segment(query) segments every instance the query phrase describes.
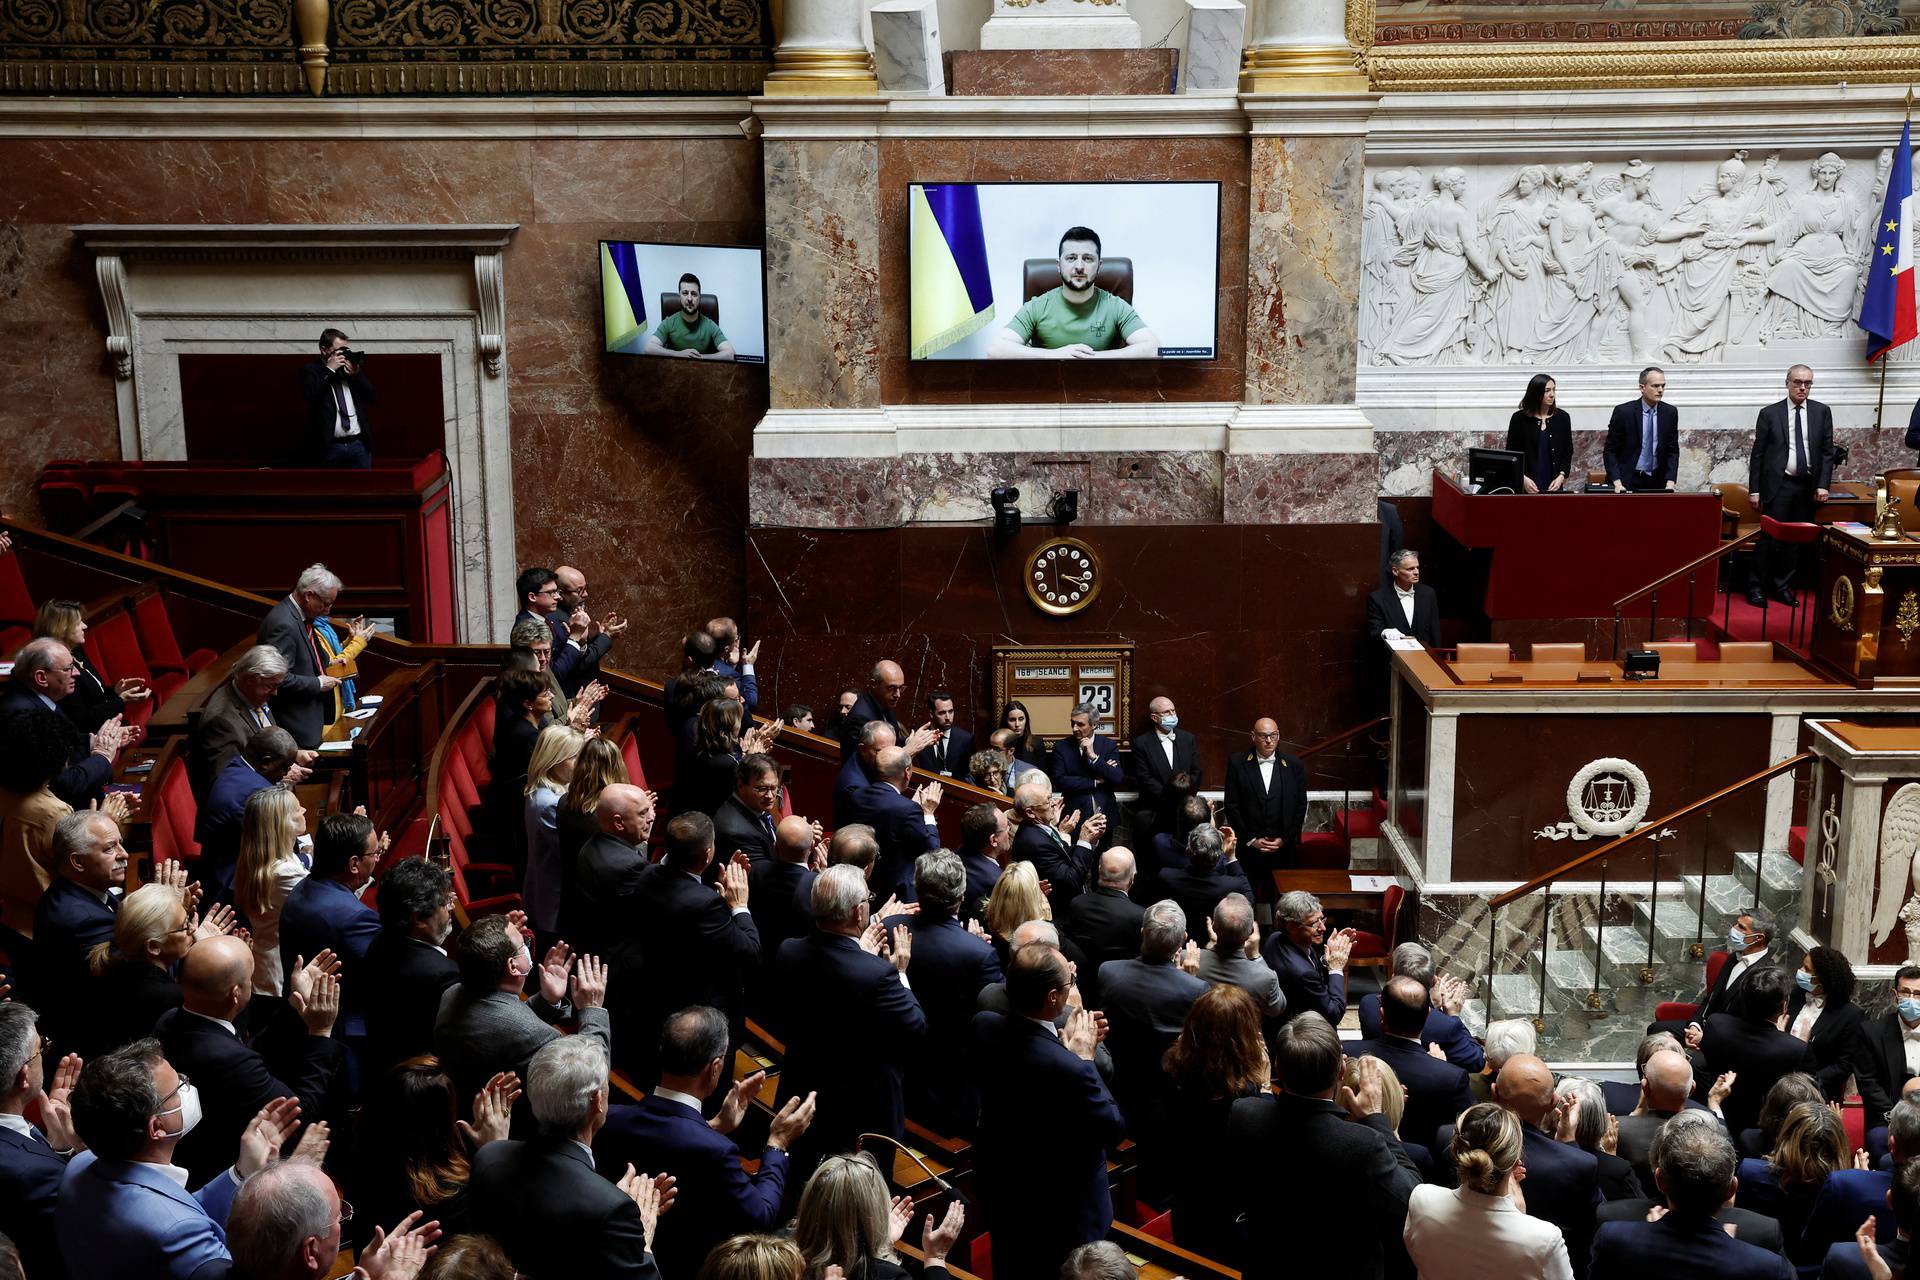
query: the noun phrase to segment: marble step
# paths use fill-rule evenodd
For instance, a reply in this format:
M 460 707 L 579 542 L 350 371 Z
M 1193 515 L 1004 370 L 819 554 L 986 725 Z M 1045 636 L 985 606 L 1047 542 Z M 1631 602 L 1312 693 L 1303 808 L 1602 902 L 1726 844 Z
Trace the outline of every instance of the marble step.
M 1697 937 L 1702 941 L 1702 954 L 1720 944 L 1715 941 L 1725 933 L 1725 922 L 1718 922 L 1710 912 L 1704 924 L 1704 935 L 1695 904 L 1678 895 L 1670 898 L 1663 894 L 1657 913 L 1651 912 L 1649 899 L 1637 899 L 1632 902 L 1633 928 L 1644 940 L 1648 930 L 1650 918 L 1655 930 L 1655 955 L 1670 963 L 1687 962 L 1698 958 L 1692 953 Z
M 1705 878 L 1705 894 L 1710 937 L 1724 934 L 1730 921 L 1750 906 L 1754 899 L 1755 870 L 1752 854 L 1738 854 L 1736 858 L 1737 874 L 1713 874 Z M 1760 872 L 1760 902 L 1778 916 L 1790 917 L 1795 913 L 1800 891 L 1800 867 L 1785 855 L 1768 855 Z M 1683 876 L 1682 881 L 1688 905 L 1697 910 L 1702 891 L 1701 877 L 1696 873 Z M 1790 878 L 1784 871 L 1791 867 Z
M 1603 988 L 1633 989 L 1664 984 L 1662 975 L 1670 962 L 1660 956 L 1657 946 L 1650 963 L 1644 929 L 1624 924 L 1603 926 L 1599 929 L 1598 964 Z M 1587 960 L 1591 969 L 1595 952 L 1595 924 L 1583 923 L 1576 938 L 1582 958 Z

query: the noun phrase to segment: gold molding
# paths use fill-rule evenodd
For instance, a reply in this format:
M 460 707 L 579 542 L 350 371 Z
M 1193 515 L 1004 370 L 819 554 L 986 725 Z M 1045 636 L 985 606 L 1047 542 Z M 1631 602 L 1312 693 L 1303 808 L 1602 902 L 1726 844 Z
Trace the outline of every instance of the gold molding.
M 1340 93 L 1367 92 L 1369 80 L 1360 55 L 1352 48 L 1324 46 L 1302 48 L 1267 46 L 1246 49 L 1239 84 L 1241 93 Z
M 61 61 L 35 59 L 0 61 L 0 94 L 92 94 L 260 96 L 296 94 L 307 88 L 299 66 L 290 63 L 236 62 L 232 63 L 124 62 L 105 59 Z
M 1437 92 L 1471 90 L 1538 90 L 1810 85 L 1904 83 L 1920 77 L 1920 37 L 1870 37 L 1822 40 L 1734 40 L 1646 42 L 1372 45 L 1364 53 L 1368 76 L 1375 90 L 1396 92 Z M 1364 0 L 1349 0 L 1349 31 Z
M 767 97 L 841 97 L 877 95 L 878 85 L 871 57 L 864 49 L 792 49 L 776 48 L 773 54 L 773 68 L 766 76 L 760 92 Z

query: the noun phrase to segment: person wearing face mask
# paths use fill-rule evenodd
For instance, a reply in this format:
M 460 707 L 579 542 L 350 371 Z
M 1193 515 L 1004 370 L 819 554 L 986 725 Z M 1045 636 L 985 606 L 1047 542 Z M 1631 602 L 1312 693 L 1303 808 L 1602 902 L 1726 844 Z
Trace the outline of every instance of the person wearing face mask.
M 1843 1101 L 1856 1071 L 1865 1019 L 1862 1010 L 1851 1000 L 1856 981 L 1850 964 L 1841 951 L 1818 945 L 1807 952 L 1795 973 L 1796 987 L 1790 998 L 1787 1030 L 1812 1048 L 1823 1093 L 1831 1101 Z
M 1182 803 L 1202 786 L 1202 770 L 1193 733 L 1182 729 L 1174 702 L 1164 695 L 1150 700 L 1147 713 L 1149 729 L 1131 740 L 1130 773 L 1139 796 L 1138 813 L 1151 818 L 1151 831 L 1177 831 Z M 1135 841 L 1144 840 L 1148 832 L 1136 817 Z
M 1895 1005 L 1884 1014 L 1862 1025 L 1856 1062 L 1858 1091 L 1862 1097 L 1869 1152 L 1876 1158 L 1886 1150 L 1886 1118 L 1910 1081 L 1920 1076 L 1920 966 L 1906 965 L 1897 970 L 1893 981 Z
M 161 1016 L 154 1030 L 170 1063 L 204 1089 L 205 1122 L 182 1142 L 177 1155 L 197 1186 L 231 1163 L 240 1138 L 259 1109 L 277 1098 L 295 1098 L 308 1121 L 327 1119 L 326 1104 L 342 1061 L 343 1049 L 331 1036 L 339 1005 L 340 984 L 332 958 L 324 954 L 291 965 L 288 971 L 289 1000 L 257 1027 L 246 1017 L 253 994 L 251 948 L 240 938 L 221 936 L 197 942 L 188 952 L 179 973 L 183 1005 Z
M 281 910 L 280 945 L 283 966 L 290 972 L 297 958 L 329 951 L 341 961 L 343 1002 L 338 1032 L 357 1048 L 367 1035 L 362 1001 L 375 984 L 364 963 L 367 952 L 380 927 L 378 914 L 358 897 L 374 879 L 388 842 L 359 811 L 331 814 L 321 821 L 315 839 L 311 874 L 294 887 Z
M 281 1148 L 297 1127 L 300 1105 L 290 1097 L 274 1100 L 253 1113 L 236 1140 L 227 1143 L 233 1164 L 196 1183 L 187 1169 L 175 1163 L 177 1145 L 203 1125 L 200 1088 L 165 1057 L 160 1042 L 149 1037 L 86 1064 L 72 1090 L 72 1127 L 86 1149 L 72 1158 L 62 1179 L 54 1218 L 55 1240 L 68 1275 L 96 1280 L 202 1280 L 229 1275 L 232 1265 L 223 1229 L 239 1186 L 250 1176 L 279 1163 Z
M 1739 989 L 1752 969 L 1766 960 L 1776 929 L 1772 914 L 1756 904 L 1735 919 L 1729 927 L 1726 950 L 1714 954 L 1723 958 L 1712 981 L 1696 999 L 1693 1018 L 1685 1021 L 1674 1020 L 1654 1022 L 1647 1027 L 1647 1034 L 1664 1031 L 1682 1040 L 1694 1062 L 1697 1073 L 1704 1074 L 1703 1059 L 1700 1054 L 1703 1028 L 1710 1017 L 1728 1010 L 1736 1001 Z M 1707 969 L 1711 972 L 1716 961 L 1710 956 Z
M 398 1062 L 431 1052 L 434 1021 L 444 991 L 458 980 L 459 968 L 446 949 L 453 925 L 450 872 L 424 858 L 410 858 L 397 863 L 382 877 L 378 899 L 381 930 L 368 947 L 363 968 L 373 979 L 361 1002 L 368 1034 L 363 1065 L 370 1080 Z

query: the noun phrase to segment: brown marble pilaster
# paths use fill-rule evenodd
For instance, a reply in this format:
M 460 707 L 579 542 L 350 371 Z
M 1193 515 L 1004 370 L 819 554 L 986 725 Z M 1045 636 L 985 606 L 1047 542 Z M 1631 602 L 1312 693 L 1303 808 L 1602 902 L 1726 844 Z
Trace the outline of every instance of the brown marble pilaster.
M 1340 404 L 1353 402 L 1355 391 L 1364 141 L 1358 136 L 1266 136 L 1252 138 L 1250 197 L 1246 401 L 1250 404 Z
M 880 219 L 878 142 L 870 139 L 766 139 L 764 151 L 771 406 L 777 409 L 876 407 L 881 403 L 879 297 Z

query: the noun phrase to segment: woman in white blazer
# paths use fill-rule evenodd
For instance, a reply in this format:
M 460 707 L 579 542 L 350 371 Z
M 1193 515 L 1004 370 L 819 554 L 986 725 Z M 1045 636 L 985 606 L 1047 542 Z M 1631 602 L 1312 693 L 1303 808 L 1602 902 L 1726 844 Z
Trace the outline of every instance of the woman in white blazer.
M 1449 1153 L 1458 1171 L 1458 1189 L 1421 1184 L 1412 1191 L 1403 1240 L 1422 1280 L 1573 1280 L 1568 1254 L 1559 1226 L 1526 1215 L 1521 1188 L 1524 1173 L 1521 1123 L 1516 1116 L 1494 1103 L 1481 1103 L 1461 1114 Z

